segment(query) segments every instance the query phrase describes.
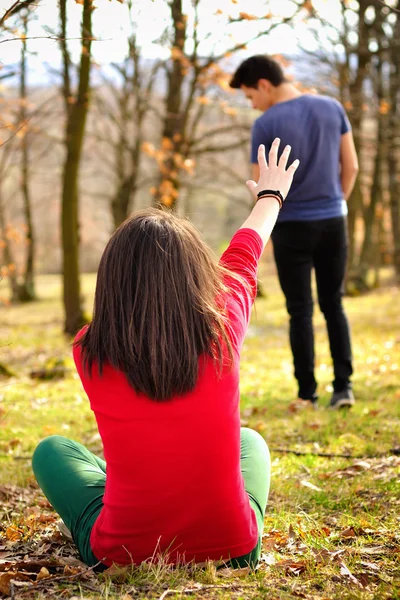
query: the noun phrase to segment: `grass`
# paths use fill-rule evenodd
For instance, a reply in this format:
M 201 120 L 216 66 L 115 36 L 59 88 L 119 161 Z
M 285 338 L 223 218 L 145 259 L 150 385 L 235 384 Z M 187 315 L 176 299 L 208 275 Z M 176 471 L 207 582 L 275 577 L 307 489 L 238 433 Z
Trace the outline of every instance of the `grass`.
M 317 411 L 292 412 L 291 405 L 296 393 L 287 336 L 287 319 L 283 299 L 274 275 L 266 267 L 263 282 L 268 297 L 258 300 L 243 351 L 242 368 L 242 422 L 262 433 L 270 446 L 273 464 L 271 494 L 265 522 L 263 560 L 257 572 L 217 570 L 212 566 L 173 569 L 167 565 L 143 565 L 128 573 L 101 576 L 90 574 L 48 583 L 42 580 L 34 591 L 17 586 L 14 596 L 122 599 L 202 597 L 228 599 L 289 598 L 400 599 L 400 536 L 399 531 L 400 485 L 400 458 L 392 452 L 400 443 L 400 290 L 389 285 L 366 296 L 344 299 L 352 329 L 355 369 L 353 381 L 357 404 L 350 412 L 332 412 L 325 409 L 330 397 L 331 363 L 323 319 L 316 308 L 315 315 L 317 366 L 321 408 Z M 0 483 L 0 494 L 2 521 L 0 528 L 0 561 L 6 550 L 20 556 L 22 544 L 29 544 L 30 559 L 47 544 L 46 556 L 73 553 L 72 547 L 54 538 L 54 520 L 35 485 L 30 468 L 29 458 L 39 440 L 49 434 L 59 433 L 81 441 L 93 451 L 99 451 L 97 429 L 71 359 L 69 345 L 62 334 L 62 308 L 60 302 L 60 279 L 55 276 L 38 277 L 40 300 L 30 305 L 0 308 L 0 360 L 16 373 L 12 379 L 0 379 Z M 32 373 L 56 365 L 66 372 L 63 378 L 45 381 L 30 377 Z M 90 309 L 93 294 L 94 276 L 84 275 L 83 288 Z M 349 454 L 358 458 L 322 457 L 320 453 Z M 291 450 L 308 453 L 300 456 L 280 450 Z M 20 532 L 13 541 L 13 527 Z

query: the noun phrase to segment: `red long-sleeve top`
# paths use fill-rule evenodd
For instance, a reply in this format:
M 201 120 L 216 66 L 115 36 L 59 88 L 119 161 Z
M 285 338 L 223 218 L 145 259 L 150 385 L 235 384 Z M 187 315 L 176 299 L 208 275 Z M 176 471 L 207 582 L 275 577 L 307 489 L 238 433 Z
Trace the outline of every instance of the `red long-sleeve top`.
M 93 553 L 107 565 L 138 563 L 165 552 L 171 562 L 199 562 L 237 557 L 250 552 L 258 542 L 256 519 L 245 490 L 240 465 L 239 366 L 240 353 L 256 291 L 257 266 L 263 247 L 261 237 L 252 229 L 240 229 L 219 261 L 228 269 L 242 276 L 248 282 L 248 287 L 234 280 L 230 284 L 233 290 L 226 299 L 229 321 L 229 332 L 234 348 L 234 367 L 218 377 L 212 359 L 207 356 L 200 358 L 199 376 L 195 389 L 191 392 L 164 402 L 156 402 L 132 389 L 123 373 L 106 364 L 101 378 L 94 364 L 91 377 L 83 371 L 80 346 L 74 346 L 74 360 L 97 421 L 107 467 L 104 504 L 92 530 L 90 541 Z

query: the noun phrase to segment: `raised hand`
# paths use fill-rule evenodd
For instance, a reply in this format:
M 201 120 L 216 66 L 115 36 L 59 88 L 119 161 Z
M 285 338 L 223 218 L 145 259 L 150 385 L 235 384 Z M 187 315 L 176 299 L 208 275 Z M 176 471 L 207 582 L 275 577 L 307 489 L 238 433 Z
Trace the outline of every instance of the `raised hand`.
M 246 184 L 256 200 L 258 192 L 262 191 L 266 189 L 277 190 L 282 194 L 283 199 L 285 199 L 290 189 L 295 171 L 299 165 L 299 160 L 295 160 L 286 170 L 287 163 L 291 149 L 290 145 L 286 146 L 278 162 L 278 151 L 280 143 L 280 139 L 276 138 L 272 144 L 270 150 L 267 164 L 264 145 L 260 145 L 258 151 L 259 179 L 257 183 L 252 180 L 247 181 Z

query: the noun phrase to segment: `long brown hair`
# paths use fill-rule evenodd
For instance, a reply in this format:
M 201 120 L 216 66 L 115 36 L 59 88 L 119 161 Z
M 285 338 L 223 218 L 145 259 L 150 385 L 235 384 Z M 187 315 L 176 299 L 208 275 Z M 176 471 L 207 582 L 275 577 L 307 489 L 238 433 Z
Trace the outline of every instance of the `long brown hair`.
M 232 364 L 232 346 L 227 333 L 223 299 L 227 291 L 223 278 L 228 272 L 214 260 L 196 228 L 187 220 L 160 209 L 147 209 L 135 213 L 115 231 L 104 250 L 98 270 L 93 319 L 83 336 L 76 342 L 82 349 L 84 367 L 91 375 L 93 363 L 97 365 L 101 375 L 106 362 L 123 372 L 134 390 L 158 401 L 166 400 L 176 395 L 182 395 L 194 389 L 198 376 L 199 356 L 206 354 L 212 357 L 219 371 Z

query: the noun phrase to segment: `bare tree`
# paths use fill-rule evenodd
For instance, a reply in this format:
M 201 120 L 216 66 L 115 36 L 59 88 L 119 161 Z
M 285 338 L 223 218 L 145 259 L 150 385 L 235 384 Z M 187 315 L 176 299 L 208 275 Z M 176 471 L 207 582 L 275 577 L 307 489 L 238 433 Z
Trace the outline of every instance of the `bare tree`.
M 221 152 L 247 143 L 249 132 L 248 125 L 235 121 L 198 133 L 207 111 L 213 89 L 223 83 L 228 87 L 228 78 L 221 65 L 222 60 L 245 47 L 245 43 L 234 43 L 221 55 L 213 51 L 206 56 L 199 53 L 202 41 L 199 37 L 199 7 L 202 0 L 193 0 L 194 17 L 191 35 L 189 39 L 187 16 L 183 10 L 182 0 L 170 0 L 171 20 L 171 59 L 167 65 L 167 91 L 164 104 L 165 110 L 162 119 L 162 138 L 160 152 L 163 158 L 158 160 L 160 174 L 159 183 L 155 192 L 154 203 L 164 205 L 174 209 L 178 198 L 183 175 L 193 170 L 196 155 L 212 152 Z M 258 18 L 248 13 L 240 12 L 238 18 L 229 18 L 228 24 L 251 20 L 268 25 L 257 33 L 252 39 L 258 38 L 267 34 L 280 24 L 291 22 L 305 4 L 293 2 L 293 15 L 286 18 L 274 17 L 271 12 L 262 18 Z M 214 143 L 221 135 L 233 133 L 239 134 L 234 142 L 230 139 L 224 143 Z M 191 51 L 187 52 L 185 48 L 190 38 Z
M 96 121 L 95 130 L 90 134 L 96 142 L 96 151 L 109 171 L 113 186 L 110 199 L 110 205 L 114 228 L 118 227 L 127 217 L 134 205 L 136 193 L 143 184 L 140 179 L 142 155 L 142 146 L 145 141 L 144 129 L 146 117 L 153 109 L 153 89 L 158 73 L 164 62 L 156 59 L 151 67 L 146 68 L 137 39 L 136 31 L 137 25 L 134 20 L 132 1 L 128 1 L 130 25 L 127 56 L 121 64 L 111 64 L 117 76 L 117 81 L 112 77 L 103 76 L 104 82 L 94 94 L 94 107 L 96 111 Z
M 20 110 L 19 117 L 20 123 L 26 128 L 22 135 L 21 146 L 21 189 L 23 200 L 24 212 L 26 228 L 26 258 L 25 267 L 23 271 L 23 280 L 18 289 L 18 296 L 20 301 L 24 302 L 28 302 L 36 299 L 34 280 L 34 265 L 35 243 L 31 205 L 30 180 L 30 154 L 31 136 L 29 132 L 27 104 L 27 90 L 26 81 L 27 65 L 26 56 L 27 52 L 28 14 L 26 11 L 22 18 L 23 30 L 23 36 L 21 48 L 20 71 L 20 87 L 19 92 Z
M 347 108 L 352 125 L 357 152 L 360 157 L 360 172 L 353 192 L 348 202 L 348 219 L 350 244 L 348 286 L 349 290 L 359 293 L 369 288 L 369 272 L 373 266 L 376 271 L 385 243 L 384 221 L 389 217 L 392 224 L 394 252 L 394 264 L 400 254 L 397 196 L 398 158 L 399 139 L 398 134 L 399 109 L 398 86 L 398 53 L 399 13 L 379 0 L 361 0 L 355 4 L 342 3 L 342 25 L 336 29 L 324 20 L 315 12 L 314 16 L 318 24 L 315 28 L 316 38 L 321 45 L 321 24 L 325 31 L 332 33 L 332 51 L 321 46 L 320 59 L 330 63 L 336 72 L 340 98 Z M 391 215 L 385 200 L 389 186 L 391 201 Z M 387 173 L 388 167 L 390 172 L 390 187 Z M 391 69 L 390 86 L 388 74 Z M 354 28 L 354 17 L 358 22 Z M 335 43 L 340 50 L 334 48 Z
M 0 28 L 4 27 L 7 19 L 17 14 L 24 9 L 28 9 L 33 6 L 38 4 L 39 0 L 17 0 L 10 4 L 10 5 L 5 11 L 3 15 L 0 19 Z
M 84 0 L 83 6 L 82 29 L 82 46 L 77 91 L 73 93 L 71 81 L 71 61 L 67 45 L 67 5 L 66 0 L 59 0 L 61 30 L 60 35 L 60 42 L 63 60 L 63 93 L 66 117 L 65 134 L 65 145 L 66 153 L 62 179 L 62 214 L 61 218 L 63 265 L 63 298 L 65 314 L 64 332 L 73 336 L 85 321 L 81 302 L 79 265 L 79 226 L 78 215 L 79 201 L 78 182 L 80 162 L 82 151 L 86 121 L 89 104 L 92 28 L 92 0 Z
M 390 122 L 389 129 L 388 152 L 389 190 L 393 247 L 393 262 L 395 269 L 397 281 L 400 285 L 400 14 L 396 13 L 396 22 L 389 52 L 390 56 L 390 109 L 389 116 Z M 400 2 L 397 2 L 397 8 L 400 8 Z
M 12 303 L 18 302 L 18 285 L 17 278 L 16 263 L 11 242 L 13 235 L 13 231 L 7 215 L 6 204 L 6 198 L 4 192 L 5 183 L 11 171 L 11 166 L 15 157 L 16 151 L 16 138 L 13 136 L 3 148 L 0 157 L 0 243 L 1 257 L 0 261 L 1 275 L 8 278 L 10 293 L 10 299 Z

